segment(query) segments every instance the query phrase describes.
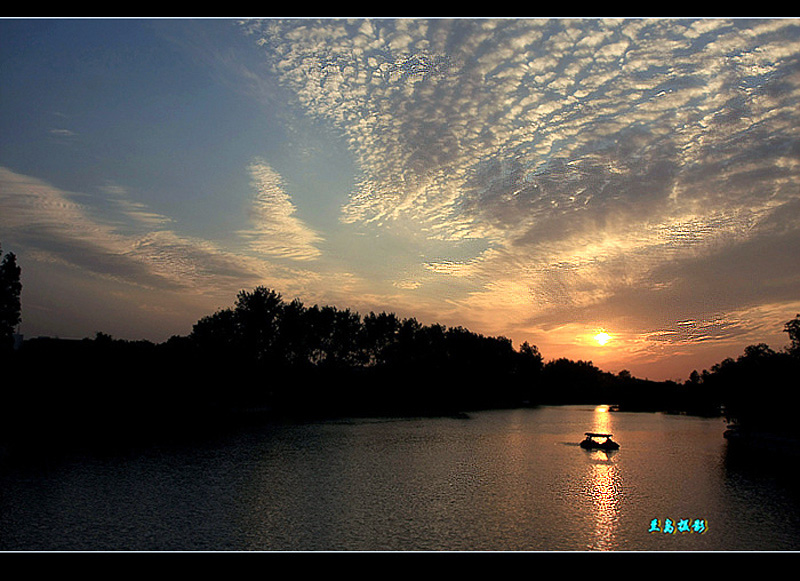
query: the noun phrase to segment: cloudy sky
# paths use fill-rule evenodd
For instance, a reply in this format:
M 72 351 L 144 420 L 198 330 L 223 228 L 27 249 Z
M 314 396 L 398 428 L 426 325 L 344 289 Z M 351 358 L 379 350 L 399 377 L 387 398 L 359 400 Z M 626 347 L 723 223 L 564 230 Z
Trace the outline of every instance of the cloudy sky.
M 4 20 L 0 21 L 0 242 L 4 253 L 14 251 L 23 269 L 23 334 L 85 338 L 100 330 L 121 338 L 160 340 L 189 333 L 198 318 L 233 304 L 237 291 L 264 285 L 305 303 L 397 314 L 536 344 L 546 358 L 588 359 L 607 371 L 629 370 L 639 377 L 683 379 L 758 341 L 781 349 L 788 341 L 782 326 L 800 310 L 800 20 L 619 20 L 447 19 L 375 20 Z M 593 337 L 602 330 L 612 337 L 603 347 Z

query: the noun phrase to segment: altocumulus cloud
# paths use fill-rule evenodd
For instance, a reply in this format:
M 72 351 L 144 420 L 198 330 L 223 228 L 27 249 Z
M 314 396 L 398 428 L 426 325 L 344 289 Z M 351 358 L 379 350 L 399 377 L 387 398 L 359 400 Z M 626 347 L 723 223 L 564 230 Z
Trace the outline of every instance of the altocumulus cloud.
M 709 338 L 707 333 L 687 333 L 678 322 L 747 313 L 766 301 L 785 302 L 798 287 L 796 278 L 776 276 L 797 261 L 781 251 L 762 256 L 762 263 L 777 258 L 771 267 L 760 266 L 762 294 L 739 285 L 726 289 L 734 260 L 753 255 L 746 248 L 766 248 L 797 240 L 797 229 L 779 216 L 797 213 L 800 162 L 800 27 L 796 20 L 510 20 L 246 21 L 242 27 L 260 43 L 271 69 L 308 114 L 337 127 L 346 138 L 363 174 L 342 213 L 342 222 L 386 227 L 413 224 L 422 238 L 452 241 L 474 238 L 488 242 L 483 252 L 467 261 L 427 261 L 429 275 L 472 280 L 473 292 L 450 303 L 492 331 L 509 333 L 555 326 L 554 315 L 587 324 L 601 314 L 622 317 L 621 297 L 646 296 L 651 309 L 640 308 L 632 328 L 659 340 Z M 702 279 L 711 299 L 679 304 L 689 285 Z M 699 275 L 703 265 L 725 272 L 718 284 Z M 738 280 L 746 280 L 755 266 L 747 263 L 737 265 Z M 669 308 L 662 312 L 651 307 L 663 298 Z M 740 325 L 717 324 L 721 334 Z

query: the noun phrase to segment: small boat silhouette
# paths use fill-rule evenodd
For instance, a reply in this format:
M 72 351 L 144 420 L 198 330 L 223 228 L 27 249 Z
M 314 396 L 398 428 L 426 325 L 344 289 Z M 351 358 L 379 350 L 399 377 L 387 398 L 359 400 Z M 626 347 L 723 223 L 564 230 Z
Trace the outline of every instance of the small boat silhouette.
M 586 438 L 580 443 L 580 446 L 585 449 L 616 450 L 620 448 L 619 444 L 611 439 L 612 434 L 586 432 L 585 434 Z

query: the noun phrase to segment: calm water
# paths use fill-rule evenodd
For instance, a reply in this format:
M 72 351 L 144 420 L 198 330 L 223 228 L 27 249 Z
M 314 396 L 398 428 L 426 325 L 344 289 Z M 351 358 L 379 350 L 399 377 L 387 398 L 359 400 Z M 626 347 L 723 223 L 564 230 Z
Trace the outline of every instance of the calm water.
M 357 420 L 274 426 L 249 430 L 193 448 L 174 446 L 111 457 L 80 457 L 24 469 L 6 470 L 0 477 L 0 550 L 291 550 L 488 550 L 557 551 L 621 550 L 632 551 L 800 550 L 800 496 L 794 484 L 761 472 L 732 465 L 727 458 L 723 420 L 640 413 L 606 413 L 585 405 L 474 413 L 470 419 Z M 576 445 L 584 431 L 610 431 L 623 446 L 616 452 L 585 451 Z M 652 519 L 706 523 L 706 533 L 648 533 Z

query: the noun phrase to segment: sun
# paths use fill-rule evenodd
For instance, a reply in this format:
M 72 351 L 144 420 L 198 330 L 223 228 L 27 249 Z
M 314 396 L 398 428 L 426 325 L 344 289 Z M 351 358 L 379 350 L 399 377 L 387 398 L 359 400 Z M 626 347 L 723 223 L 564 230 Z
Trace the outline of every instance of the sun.
M 594 336 L 594 340 L 600 345 L 603 346 L 607 344 L 611 340 L 611 336 L 605 332 L 600 332 Z

